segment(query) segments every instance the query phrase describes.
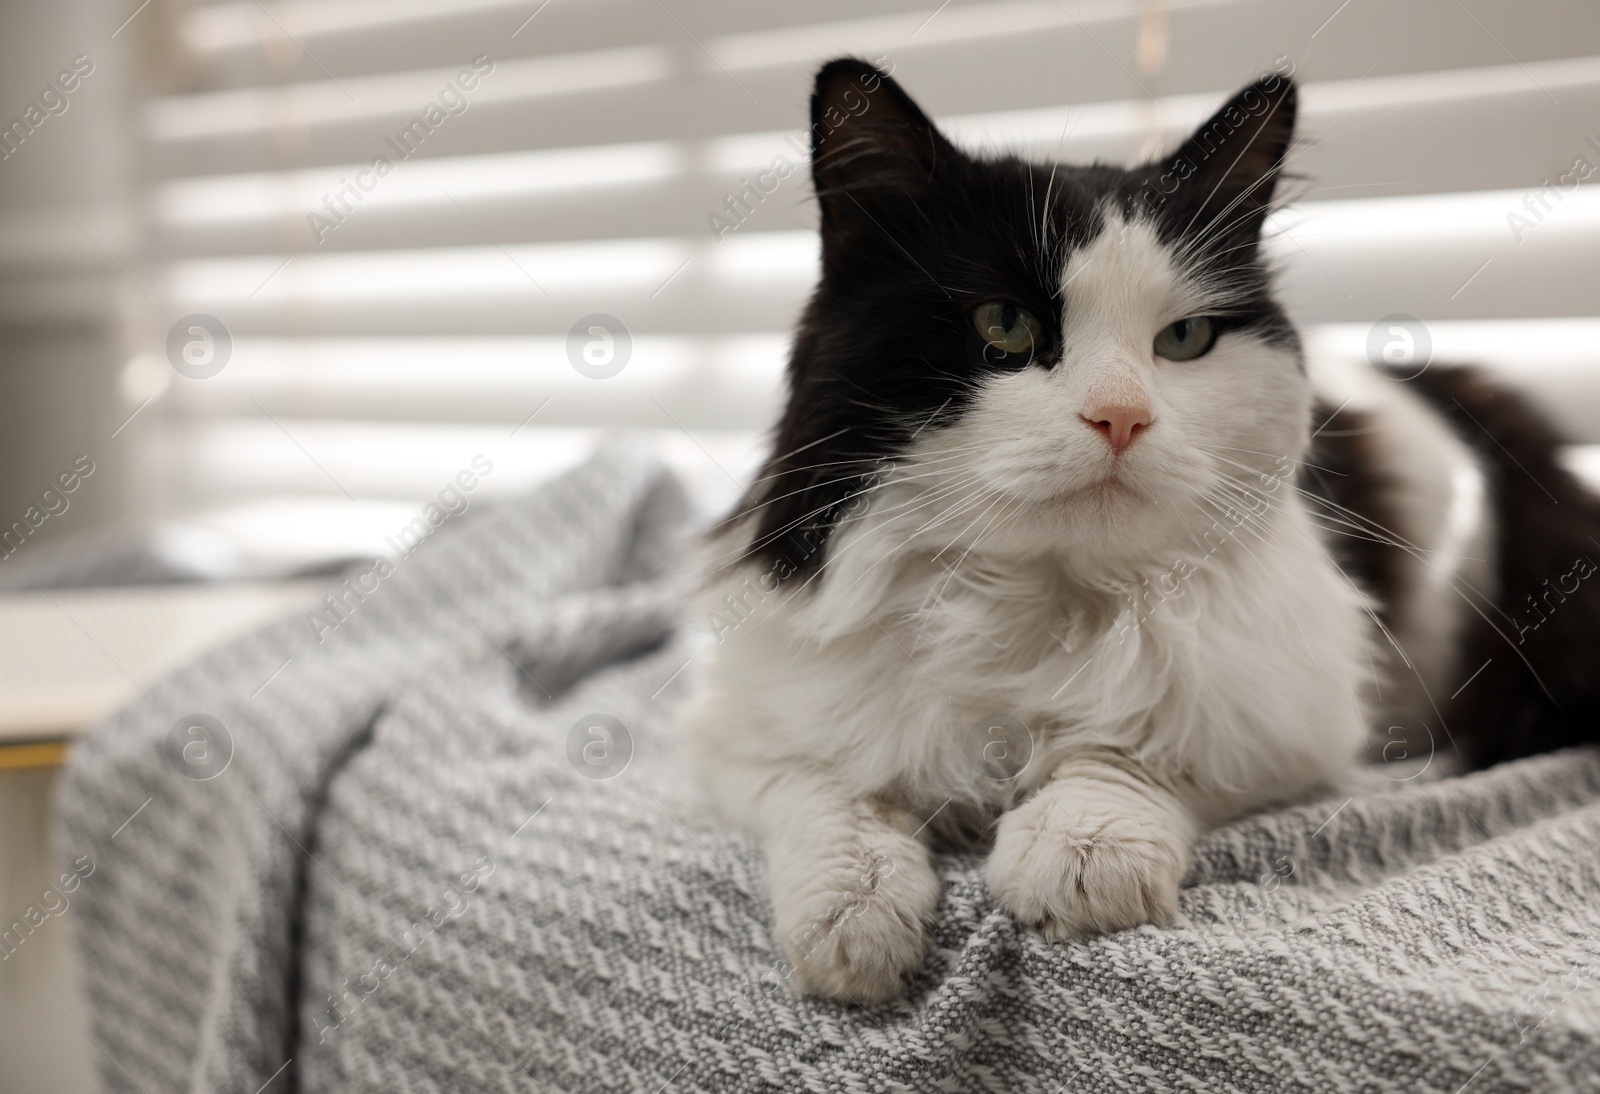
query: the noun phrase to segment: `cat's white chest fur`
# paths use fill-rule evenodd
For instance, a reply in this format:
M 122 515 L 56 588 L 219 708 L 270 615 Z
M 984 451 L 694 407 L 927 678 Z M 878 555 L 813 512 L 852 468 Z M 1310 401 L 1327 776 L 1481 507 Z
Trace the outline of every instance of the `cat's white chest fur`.
M 1015 560 L 967 556 L 957 568 L 914 555 L 894 561 L 883 580 L 766 590 L 754 571 L 739 572 L 711 593 L 706 617 L 720 641 L 686 722 L 704 767 L 794 764 L 825 772 L 848 794 L 896 801 L 925 816 L 949 802 L 1003 807 L 1036 788 L 1071 750 L 1096 745 L 1128 754 L 1175 786 L 1211 822 L 1333 775 L 1354 759 L 1366 731 L 1361 698 L 1371 682 L 1361 597 L 1330 563 L 1289 490 L 1262 514 L 1218 514 L 1200 538 L 1150 568 L 1142 580 L 1086 582 L 1054 555 Z M 742 780 L 713 777 L 708 782 L 738 815 Z

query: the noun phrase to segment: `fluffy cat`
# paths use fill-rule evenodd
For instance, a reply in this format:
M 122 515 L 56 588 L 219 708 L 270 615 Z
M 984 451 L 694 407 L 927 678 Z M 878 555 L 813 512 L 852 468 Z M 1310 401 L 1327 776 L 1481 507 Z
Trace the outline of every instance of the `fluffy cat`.
M 1557 466 L 1544 428 L 1471 375 L 1441 373 L 1409 386 L 1369 370 L 1312 377 L 1261 254 L 1260 238 L 1293 131 L 1297 93 L 1289 77 L 1274 73 L 1245 88 L 1169 157 L 1138 167 L 1043 165 L 964 152 L 947 140 L 890 76 L 848 58 L 821 68 L 812 100 L 813 179 L 821 209 L 822 277 L 793 343 L 787 404 L 765 469 L 713 540 L 720 553 L 708 606 L 717 642 L 683 720 L 698 768 L 723 811 L 763 841 L 776 932 L 803 990 L 861 1004 L 892 997 L 922 961 L 941 893 L 930 846 L 990 846 L 985 875 L 995 901 L 1022 922 L 1057 940 L 1175 919 L 1191 843 L 1204 828 L 1336 780 L 1362 757 L 1381 681 L 1392 722 L 1432 724 L 1461 677 L 1474 625 L 1507 639 L 1493 597 L 1518 583 L 1494 527 L 1504 461 L 1489 445 L 1468 444 L 1433 403 L 1515 416 L 1540 467 L 1592 532 L 1595 507 Z M 1551 747 L 1593 735 L 1595 696 L 1584 679 L 1571 725 L 1537 711 Z M 1586 584 L 1572 626 L 1600 617 Z M 1533 689 L 1508 676 L 1500 685 L 1527 709 Z

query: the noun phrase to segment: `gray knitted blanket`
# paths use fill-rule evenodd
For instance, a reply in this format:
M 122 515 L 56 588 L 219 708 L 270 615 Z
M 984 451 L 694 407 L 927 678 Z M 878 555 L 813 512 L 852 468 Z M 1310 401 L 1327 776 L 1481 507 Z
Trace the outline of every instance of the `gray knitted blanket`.
M 94 863 L 71 904 L 106 1088 L 156 1092 L 548 1091 L 1391 1091 L 1600 1090 L 1600 756 L 1569 752 L 1449 780 L 1384 766 L 1329 799 L 1241 821 L 1202 840 L 1182 898 L 1185 923 L 1073 944 L 1046 943 L 994 908 L 973 857 L 942 859 L 945 898 L 934 950 L 904 1000 L 864 1011 L 794 997 L 771 939 L 758 849 L 717 823 L 678 758 L 664 704 L 685 686 L 680 537 L 686 512 L 673 481 L 644 456 L 609 452 L 515 505 L 468 514 L 381 578 L 368 573 L 339 590 L 345 610 L 315 626 L 301 614 L 204 656 L 90 733 L 75 750 L 62 785 L 58 853 Z

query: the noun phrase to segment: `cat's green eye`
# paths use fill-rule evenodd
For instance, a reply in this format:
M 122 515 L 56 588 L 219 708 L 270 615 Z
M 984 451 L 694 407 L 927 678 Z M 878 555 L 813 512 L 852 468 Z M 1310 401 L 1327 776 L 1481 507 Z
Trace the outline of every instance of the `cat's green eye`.
M 1211 350 L 1216 340 L 1217 332 L 1213 320 L 1207 317 L 1200 316 L 1178 320 L 1160 331 L 1154 339 L 1153 348 L 1156 355 L 1171 361 L 1187 361 L 1203 356 Z
M 975 329 L 988 346 L 1006 354 L 1020 354 L 1029 353 L 1041 336 L 1042 328 L 1036 317 L 1026 309 L 1009 302 L 982 304 L 973 311 L 972 321 Z

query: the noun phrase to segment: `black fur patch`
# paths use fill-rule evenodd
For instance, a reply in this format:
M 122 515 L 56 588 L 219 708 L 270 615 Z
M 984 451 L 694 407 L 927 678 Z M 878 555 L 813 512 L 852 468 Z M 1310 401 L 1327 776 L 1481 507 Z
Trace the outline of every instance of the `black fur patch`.
M 1476 619 L 1464 639 L 1460 675 L 1451 690 L 1470 680 L 1444 710 L 1446 722 L 1469 767 L 1478 767 L 1569 746 L 1600 742 L 1600 502 L 1556 461 L 1560 437 L 1526 401 L 1471 369 L 1431 368 L 1412 381 L 1480 457 L 1486 471 L 1498 529 L 1498 595 L 1489 620 Z
M 920 431 L 942 429 L 963 414 L 985 377 L 997 369 L 1056 366 L 1062 356 L 1061 277 L 1071 254 L 1101 233 L 1106 205 L 1154 222 L 1162 238 L 1191 248 L 1193 266 L 1227 290 L 1232 305 L 1214 318 L 1223 329 L 1244 327 L 1298 351 L 1294 330 L 1274 299 L 1256 245 L 1293 127 L 1296 91 L 1287 78 L 1270 76 L 1240 93 L 1172 156 L 1131 171 L 1109 166 L 1040 166 L 1009 156 L 981 158 L 955 148 L 891 78 L 861 60 L 842 59 L 820 69 L 811 103 L 813 179 L 821 211 L 822 277 L 800 323 L 789 362 L 787 407 L 775 431 L 773 453 L 746 502 L 723 526 L 745 528 L 751 540 L 740 560 L 757 560 L 780 581 L 821 567 L 832 530 L 870 486 L 883 462 L 901 454 Z M 1033 312 L 1044 330 L 1032 353 L 1022 360 L 983 354 L 982 340 L 971 338 L 973 309 L 991 302 L 1014 302 Z
M 1325 541 L 1340 568 L 1378 603 L 1377 614 L 1386 626 L 1392 622 L 1390 607 L 1399 590 L 1401 550 L 1393 544 L 1389 530 L 1399 526 L 1391 500 L 1395 485 L 1383 471 L 1383 461 L 1374 451 L 1371 439 L 1374 424 L 1367 414 L 1349 409 L 1332 410 L 1320 404 L 1313 411 L 1314 435 L 1310 454 L 1302 466 L 1299 485 L 1322 503 L 1312 506 L 1318 524 L 1325 530 Z

